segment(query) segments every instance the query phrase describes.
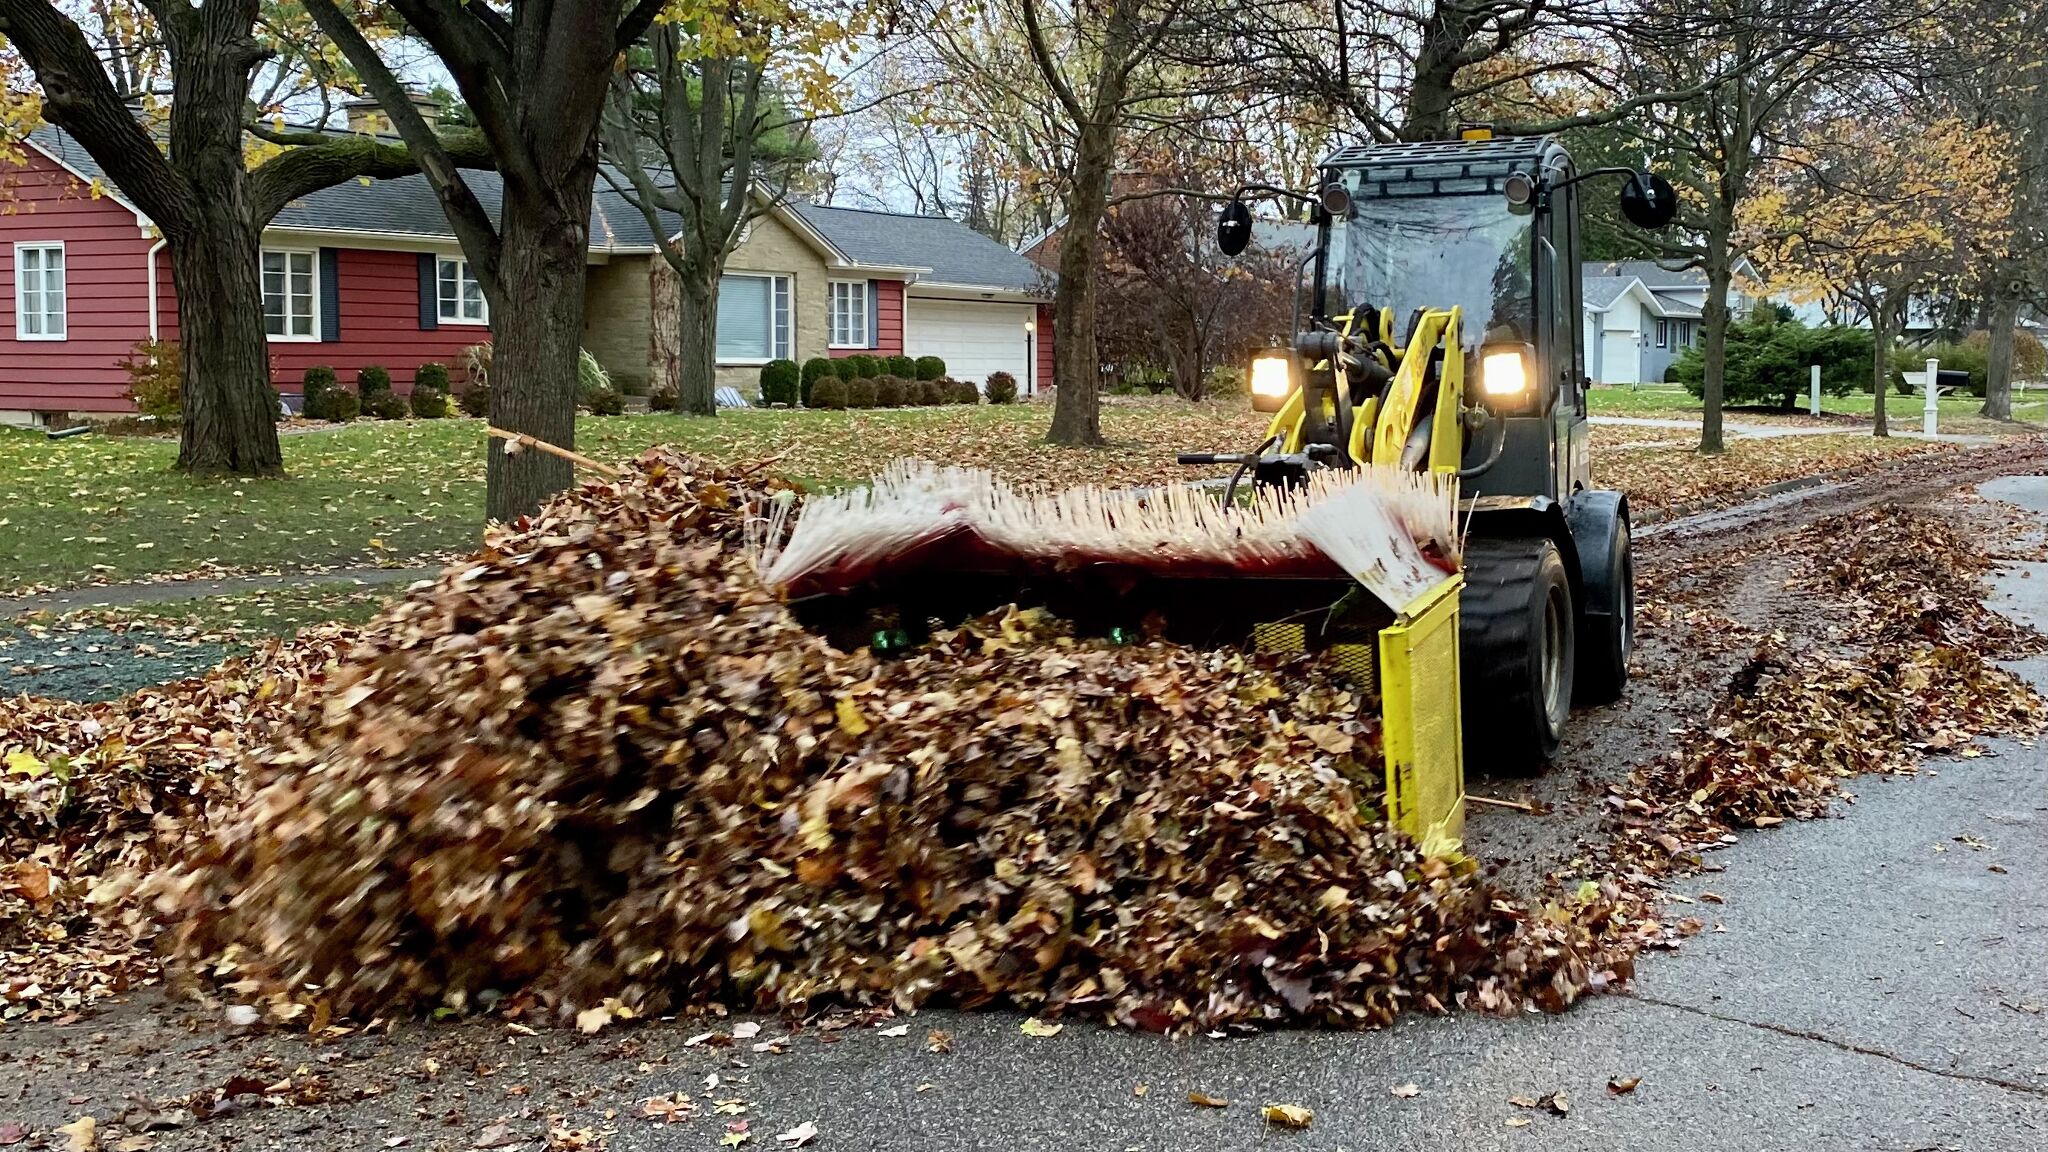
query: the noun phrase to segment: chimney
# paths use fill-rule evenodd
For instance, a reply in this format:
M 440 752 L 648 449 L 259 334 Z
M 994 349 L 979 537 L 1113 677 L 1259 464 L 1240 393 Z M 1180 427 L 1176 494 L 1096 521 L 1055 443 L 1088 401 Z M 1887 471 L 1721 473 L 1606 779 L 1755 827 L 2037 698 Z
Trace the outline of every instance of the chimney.
M 373 99 L 364 98 L 347 102 L 343 105 L 348 131 L 374 135 L 394 135 L 396 131 L 391 119 L 379 102 Z M 437 125 L 442 105 L 427 93 L 406 89 L 406 97 L 431 128 Z

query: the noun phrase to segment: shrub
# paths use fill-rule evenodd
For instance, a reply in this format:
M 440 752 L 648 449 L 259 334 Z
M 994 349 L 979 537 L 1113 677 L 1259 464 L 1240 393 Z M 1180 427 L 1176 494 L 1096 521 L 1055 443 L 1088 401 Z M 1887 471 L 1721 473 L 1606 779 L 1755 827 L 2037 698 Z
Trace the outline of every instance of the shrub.
M 339 423 L 345 423 L 356 419 L 362 412 L 362 403 L 355 393 L 337 387 L 324 395 L 324 411 L 318 418 Z
M 915 379 L 917 371 L 916 360 L 906 355 L 898 354 L 887 357 L 884 365 L 885 371 L 889 374 L 909 379 Z
M 391 393 L 391 379 L 388 371 L 380 365 L 367 365 L 359 371 L 356 381 L 356 392 L 365 404 L 365 409 L 374 415 L 376 410 L 368 403 L 375 395 Z
M 838 378 L 837 374 L 833 373 L 818 379 L 812 387 L 810 395 L 806 400 L 806 406 L 818 409 L 837 410 L 848 408 L 848 382 Z
M 409 415 L 410 410 L 406 399 L 395 394 L 388 387 L 383 390 L 372 392 L 360 402 L 363 413 L 380 420 L 390 420 L 403 419 Z
M 582 406 L 595 416 L 620 416 L 624 410 L 624 397 L 620 392 L 608 386 L 600 386 L 587 389 L 581 399 Z
M 490 388 L 487 383 L 471 381 L 458 396 L 458 406 L 468 416 L 480 418 L 488 418 L 490 414 Z
M 917 403 L 923 405 L 942 405 L 947 403 L 949 399 L 946 389 L 937 379 L 913 381 L 910 386 L 916 390 Z
M 145 340 L 134 343 L 127 357 L 118 364 L 130 378 L 127 396 L 141 414 L 165 421 L 175 421 L 181 416 L 181 357 L 176 342 Z
M 887 373 L 887 366 L 881 358 L 866 354 L 857 354 L 846 358 L 853 362 L 857 378 L 875 379 Z
M 915 377 L 921 381 L 936 381 L 946 378 L 946 365 L 942 358 L 935 356 L 921 356 L 915 360 Z
M 414 378 L 414 392 L 424 389 L 434 390 L 445 394 L 451 391 L 449 372 L 445 365 L 435 362 L 429 362 L 421 365 L 416 371 Z
M 337 396 L 352 396 L 339 382 L 332 367 L 322 365 L 308 368 L 302 376 L 302 414 L 310 419 L 327 420 L 341 419 L 335 415 Z
M 339 388 L 338 378 L 333 368 L 323 365 L 316 365 L 306 369 L 302 377 L 302 396 L 308 407 L 313 403 L 316 397 L 327 391 Z
M 843 357 L 832 362 L 834 374 L 843 382 L 850 383 L 860 377 L 854 357 Z
M 877 383 L 874 379 L 860 378 L 847 383 L 847 408 L 872 408 L 877 406 Z
M 679 399 L 678 394 L 673 390 L 663 387 L 650 392 L 648 399 L 649 410 L 663 412 L 676 410 Z
M 799 402 L 806 407 L 811 407 L 813 389 L 819 380 L 836 375 L 833 361 L 824 357 L 814 357 L 804 362 L 800 371 Z
M 970 381 L 947 378 L 941 382 L 947 388 L 949 403 L 967 405 L 978 405 L 981 400 L 980 390 Z
M 409 399 L 411 415 L 421 419 L 444 419 L 449 413 L 449 395 L 443 388 L 424 386 L 416 380 Z
M 795 361 L 788 359 L 775 359 L 762 366 L 759 377 L 761 401 L 767 405 L 781 404 L 794 407 L 799 403 L 801 370 Z
M 1752 318 L 1729 325 L 1724 400 L 1727 404 L 1769 404 L 1789 411 L 1808 390 L 1811 364 L 1821 363 L 1823 391 L 1836 397 L 1868 385 L 1871 374 L 1871 334 L 1866 330 L 1842 327 L 1810 328 L 1795 320 L 1782 319 L 1769 310 L 1760 310 Z M 1667 380 L 1683 385 L 1695 397 L 1702 395 L 1704 373 L 1703 348 L 1691 347 L 1683 350 L 1667 371 Z
M 892 375 L 885 375 L 875 381 L 876 406 L 884 408 L 904 407 L 911 399 L 904 381 L 899 377 Z
M 985 391 L 989 404 L 1007 404 L 1016 401 L 1018 393 L 1018 386 L 1016 378 L 1008 372 L 999 370 L 989 375 L 986 382 Z

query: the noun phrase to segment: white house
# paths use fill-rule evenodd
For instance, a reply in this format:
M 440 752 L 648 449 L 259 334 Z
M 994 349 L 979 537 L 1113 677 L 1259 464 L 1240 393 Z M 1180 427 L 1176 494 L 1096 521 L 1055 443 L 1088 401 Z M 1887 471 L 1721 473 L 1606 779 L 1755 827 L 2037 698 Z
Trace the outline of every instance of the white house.
M 1701 340 L 1708 283 L 1705 272 L 1696 268 L 1674 269 L 1650 260 L 1623 260 L 1582 266 L 1587 372 L 1594 382 L 1610 384 L 1663 383 L 1667 369 L 1683 350 Z M 1745 318 L 1760 299 L 1739 292 L 1742 283 L 1757 284 L 1762 278 L 1746 257 L 1733 266 L 1735 290 L 1729 302 L 1733 319 Z

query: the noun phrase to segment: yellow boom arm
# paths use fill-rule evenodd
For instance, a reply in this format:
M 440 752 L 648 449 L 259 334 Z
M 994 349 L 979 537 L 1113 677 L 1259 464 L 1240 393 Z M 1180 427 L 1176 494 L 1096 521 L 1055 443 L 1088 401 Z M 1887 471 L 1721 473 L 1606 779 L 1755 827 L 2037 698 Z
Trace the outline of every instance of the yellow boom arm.
M 1433 355 L 1440 346 L 1444 351 L 1433 410 L 1427 414 L 1431 422 L 1428 452 L 1417 466 L 1439 472 L 1456 472 L 1461 465 L 1463 447 L 1459 418 L 1463 397 L 1465 363 L 1460 336 L 1461 310 L 1455 307 L 1447 311 L 1425 310 L 1406 347 L 1397 349 L 1398 366 L 1383 409 L 1372 399 L 1355 412 L 1346 452 L 1353 461 L 1397 464 L 1419 420 L 1424 417 L 1425 388 Z M 1267 437 L 1282 436 L 1282 452 L 1300 452 L 1305 418 L 1305 391 L 1297 386 L 1270 423 Z M 1339 317 L 1348 336 L 1353 315 Z

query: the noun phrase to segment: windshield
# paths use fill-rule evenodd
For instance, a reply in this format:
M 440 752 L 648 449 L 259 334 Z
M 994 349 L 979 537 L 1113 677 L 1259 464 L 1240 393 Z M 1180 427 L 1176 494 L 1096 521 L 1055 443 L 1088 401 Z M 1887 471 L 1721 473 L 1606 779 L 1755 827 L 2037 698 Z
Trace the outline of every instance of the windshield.
M 1374 309 L 1391 308 L 1396 336 L 1405 337 L 1410 318 L 1416 308 L 1462 308 L 1461 343 L 1474 350 L 1484 341 L 1532 341 L 1531 239 L 1533 215 L 1513 215 L 1499 195 L 1462 195 L 1373 198 L 1358 194 L 1358 174 L 1345 174 L 1357 197 L 1351 220 L 1332 224 L 1328 272 L 1328 315 L 1337 316 L 1361 305 Z

